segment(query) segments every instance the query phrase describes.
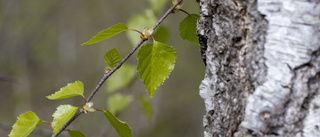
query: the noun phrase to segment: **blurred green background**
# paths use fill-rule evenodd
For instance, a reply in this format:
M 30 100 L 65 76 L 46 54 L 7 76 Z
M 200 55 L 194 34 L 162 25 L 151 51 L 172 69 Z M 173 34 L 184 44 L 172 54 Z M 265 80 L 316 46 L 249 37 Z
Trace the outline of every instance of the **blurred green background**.
M 113 48 L 117 48 L 123 58 L 133 47 L 125 32 L 97 44 L 82 47 L 81 44 L 93 37 L 98 32 L 118 23 L 127 23 L 131 16 L 143 13 L 147 9 L 151 7 L 150 0 L 93 0 L 89 1 L 81 0 L 57 0 L 53 1 L 33 0 L 0 0 L 0 77 L 0 110 L 0 136 L 6 136 L 11 132 L 5 128 L 11 126 L 16 121 L 16 117 L 27 111 L 33 111 L 43 120 L 52 121 L 52 114 L 59 105 L 67 103 L 76 106 L 81 106 L 83 102 L 80 96 L 67 99 L 54 101 L 46 99 L 45 96 L 49 95 L 70 83 L 78 80 L 83 82 L 85 86 L 85 96 L 88 96 L 100 80 L 106 69 L 103 59 L 104 53 Z M 179 24 L 186 14 L 179 12 L 169 16 L 162 24 L 168 28 L 170 33 L 167 44 L 174 47 L 177 53 L 176 66 L 170 76 L 150 100 L 153 105 L 153 115 L 151 120 L 146 119 L 138 100 L 134 99 L 126 109 L 118 114 L 118 118 L 127 122 L 132 129 L 133 136 L 138 137 L 196 137 L 203 136 L 202 121 L 205 107 L 198 93 L 198 87 L 204 75 L 205 67 L 200 57 L 199 48 L 196 44 L 181 39 L 178 32 Z M 96 112 L 82 115 L 68 128 L 82 131 L 87 137 L 98 137 L 103 136 L 114 137 L 118 136 L 108 123 L 103 113 Z M 142 81 L 137 76 L 129 87 L 118 92 L 136 97 L 141 95 L 148 96 Z M 107 93 L 104 85 L 92 100 L 95 108 L 107 109 Z M 183 9 L 191 13 L 198 13 L 198 5 L 195 0 L 184 2 Z M 167 0 L 164 6 L 160 8 L 158 19 L 172 5 L 170 0 Z M 51 132 L 50 126 L 40 123 L 37 129 Z M 137 65 L 136 53 L 129 59 L 128 63 Z M 32 133 L 30 136 L 39 136 Z M 143 28 L 134 28 L 140 30 Z

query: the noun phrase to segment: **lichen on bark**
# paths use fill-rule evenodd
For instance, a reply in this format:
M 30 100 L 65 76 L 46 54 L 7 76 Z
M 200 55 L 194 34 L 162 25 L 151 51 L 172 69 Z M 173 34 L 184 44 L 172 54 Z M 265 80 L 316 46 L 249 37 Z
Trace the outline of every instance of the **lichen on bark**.
M 319 101 L 320 83 L 319 79 L 320 71 L 320 50 L 320 4 L 314 1 L 286 0 L 288 1 L 274 0 L 267 1 L 247 0 L 200 0 L 200 17 L 198 21 L 198 28 L 197 32 L 202 50 L 207 66 L 205 77 L 200 86 L 200 96 L 205 100 L 206 112 L 204 119 L 205 137 L 214 136 L 316 136 L 320 136 L 320 112 Z

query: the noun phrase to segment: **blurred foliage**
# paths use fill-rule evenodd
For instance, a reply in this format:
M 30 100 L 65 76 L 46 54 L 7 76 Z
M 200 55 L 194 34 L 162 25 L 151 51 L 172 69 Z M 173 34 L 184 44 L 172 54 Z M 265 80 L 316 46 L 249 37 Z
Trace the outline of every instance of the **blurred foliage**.
M 127 107 L 130 101 L 130 97 L 128 96 L 123 95 L 119 93 L 116 93 L 112 95 L 108 98 L 107 102 L 109 111 L 114 114 L 121 112 L 125 107 Z
M 77 106 L 82 105 L 83 99 L 76 97 L 66 100 L 52 101 L 44 97 L 51 94 L 67 84 L 78 80 L 84 83 L 84 95 L 88 96 L 105 72 L 104 56 L 107 51 L 116 47 L 123 58 L 132 48 L 132 43 L 124 33 L 92 46 L 80 46 L 84 42 L 100 31 L 120 22 L 126 23 L 133 17 L 143 13 L 152 6 L 148 0 L 125 0 L 121 1 L 103 0 L 93 0 L 89 2 L 82 0 L 61 0 L 51 1 L 35 0 L 31 1 L 11 0 L 1 0 L 0 7 L 0 77 L 14 77 L 22 82 L 0 81 L 1 94 L 0 99 L 0 109 L 5 111 L 0 112 L 0 123 L 12 124 L 16 121 L 16 117 L 27 111 L 33 111 L 42 119 L 50 121 L 57 105 L 67 103 Z M 144 111 L 138 100 L 133 101 L 118 115 L 119 119 L 126 121 L 132 129 L 133 136 L 146 137 L 173 137 L 180 136 L 189 137 L 202 136 L 202 120 L 204 112 L 204 106 L 203 101 L 198 94 L 198 87 L 204 75 L 205 68 L 200 56 L 199 49 L 196 44 L 182 40 L 179 35 L 179 22 L 187 15 L 179 12 L 168 17 L 161 26 L 165 25 L 170 33 L 167 44 L 173 46 L 177 53 L 176 66 L 170 76 L 160 88 L 154 98 L 150 100 L 153 106 L 153 115 L 150 121 L 144 116 Z M 91 113 L 78 118 L 69 128 L 80 131 L 88 136 L 99 136 L 104 134 L 106 128 L 108 136 L 116 136 L 116 132 L 111 130 L 102 113 Z M 136 79 L 128 89 L 123 89 L 119 92 L 138 96 L 148 96 L 140 79 Z M 93 99 L 96 108 L 107 109 L 106 101 L 108 96 L 103 87 Z M 198 6 L 195 1 L 185 1 L 183 8 L 190 13 L 198 13 Z M 156 18 L 172 5 L 171 1 L 167 1 L 164 8 L 158 8 Z M 0 136 L 7 136 L 11 131 L 0 129 Z M 127 62 L 131 64 L 137 64 L 136 54 Z M 49 125 L 39 124 L 40 129 L 50 130 Z
M 137 73 L 135 69 L 136 69 L 136 67 L 130 64 L 125 63 L 125 64 L 122 65 L 120 69 L 119 69 L 112 75 L 108 78 L 106 82 L 106 88 L 108 93 L 113 92 L 127 87 L 131 84 L 135 77 L 136 77 Z M 117 82 L 120 81 L 122 82 Z

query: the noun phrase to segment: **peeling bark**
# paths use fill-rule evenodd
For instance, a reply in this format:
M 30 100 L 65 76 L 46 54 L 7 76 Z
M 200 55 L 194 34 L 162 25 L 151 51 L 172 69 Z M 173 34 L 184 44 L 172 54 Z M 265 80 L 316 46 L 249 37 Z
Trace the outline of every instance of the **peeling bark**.
M 320 6 L 319 1 L 282 0 L 270 0 L 266 1 L 260 0 L 199 0 L 200 14 L 197 31 L 203 59 L 206 60 L 207 67 L 205 77 L 200 86 L 200 95 L 204 100 L 206 108 L 206 113 L 203 120 L 205 129 L 204 133 L 204 137 L 219 136 L 304 136 L 308 137 L 313 136 L 320 136 L 320 15 Z

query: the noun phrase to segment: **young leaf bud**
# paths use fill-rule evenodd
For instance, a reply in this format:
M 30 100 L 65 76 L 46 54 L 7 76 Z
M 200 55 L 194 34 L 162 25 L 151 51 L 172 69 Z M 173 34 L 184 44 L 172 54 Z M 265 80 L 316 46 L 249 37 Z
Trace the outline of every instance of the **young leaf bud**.
M 83 106 L 83 109 L 85 113 L 91 112 L 95 112 L 96 111 L 93 107 L 92 109 L 93 103 L 94 102 L 88 102 L 84 105 L 86 106 Z
M 180 11 L 178 10 L 181 9 L 181 8 L 183 4 L 183 2 L 181 2 L 174 8 L 173 13 Z M 178 4 L 176 3 L 180 0 L 172 0 L 173 5 Z
M 150 29 L 146 27 L 144 27 L 142 33 L 144 35 L 141 35 L 141 39 L 146 40 L 147 40 L 149 36 L 153 33 L 154 30 L 152 29 Z

